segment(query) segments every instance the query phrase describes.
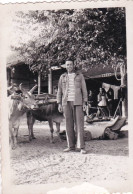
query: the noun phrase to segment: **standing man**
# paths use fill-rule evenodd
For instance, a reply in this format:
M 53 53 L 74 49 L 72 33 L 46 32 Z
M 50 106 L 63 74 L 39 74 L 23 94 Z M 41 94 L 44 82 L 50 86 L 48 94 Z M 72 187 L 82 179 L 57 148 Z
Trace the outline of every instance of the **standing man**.
M 64 151 L 64 152 L 68 152 L 72 150 L 75 150 L 75 145 L 77 145 L 77 149 L 79 149 L 83 155 L 84 154 L 86 153 L 85 147 L 84 136 L 84 115 L 83 111 L 86 111 L 87 93 L 86 85 L 85 80 L 82 74 L 74 71 L 74 64 L 73 60 L 69 59 L 67 59 L 65 64 L 66 64 L 67 73 L 65 73 L 60 77 L 58 85 L 57 99 L 58 107 L 59 112 L 64 112 L 64 114 L 66 121 L 66 128 L 67 142 L 68 146 Z

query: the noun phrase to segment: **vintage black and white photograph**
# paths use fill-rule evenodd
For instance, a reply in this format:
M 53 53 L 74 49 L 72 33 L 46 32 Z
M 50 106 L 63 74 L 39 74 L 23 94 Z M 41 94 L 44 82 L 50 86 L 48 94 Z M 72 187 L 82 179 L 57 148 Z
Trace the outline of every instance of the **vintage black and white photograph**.
M 10 178 L 13 185 L 30 185 L 64 183 L 75 183 L 84 182 L 93 183 L 99 181 L 128 181 L 128 164 L 129 154 L 128 131 L 128 86 L 126 24 L 126 7 L 83 8 L 77 9 L 70 8 L 64 9 L 42 9 L 30 10 L 13 10 L 11 17 L 11 26 L 10 26 L 8 54 L 6 58 L 7 97 L 8 101 L 9 139 L 10 166 L 11 172 Z

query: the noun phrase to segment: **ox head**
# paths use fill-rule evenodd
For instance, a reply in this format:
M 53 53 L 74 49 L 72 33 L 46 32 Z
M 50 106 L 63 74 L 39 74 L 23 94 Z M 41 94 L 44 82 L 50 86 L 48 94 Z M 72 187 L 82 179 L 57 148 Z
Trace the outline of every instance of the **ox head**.
M 19 109 L 25 108 L 30 109 L 37 109 L 38 107 L 37 102 L 36 104 L 35 96 L 32 94 L 33 92 L 37 87 L 37 85 L 34 86 L 30 91 L 26 91 L 22 86 L 22 84 L 21 84 L 18 86 L 14 85 L 7 89 L 9 90 L 12 97 L 12 99 L 16 99 L 16 100 L 20 101 L 20 107 Z
M 12 95 L 13 94 L 18 94 L 18 95 L 22 93 L 22 92 L 19 86 L 16 85 L 18 84 L 13 83 L 15 84 L 13 84 L 7 88 L 7 92 L 8 96 Z
M 33 94 L 33 92 L 37 87 L 37 85 L 34 86 L 30 91 L 26 91 L 22 86 L 22 83 L 21 85 L 20 83 L 19 88 L 22 92 L 21 96 L 22 102 L 24 107 L 28 109 L 32 109 L 33 110 L 38 108 L 38 106 L 36 102 L 35 97 Z

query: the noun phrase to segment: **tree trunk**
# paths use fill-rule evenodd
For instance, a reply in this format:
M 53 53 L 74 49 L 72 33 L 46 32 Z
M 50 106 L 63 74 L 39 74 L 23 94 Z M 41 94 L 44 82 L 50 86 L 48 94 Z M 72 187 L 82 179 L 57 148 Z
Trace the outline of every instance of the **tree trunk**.
M 48 93 L 51 94 L 52 94 L 52 70 L 50 69 L 48 76 Z
M 41 72 L 38 72 L 38 94 L 42 93 L 41 92 Z

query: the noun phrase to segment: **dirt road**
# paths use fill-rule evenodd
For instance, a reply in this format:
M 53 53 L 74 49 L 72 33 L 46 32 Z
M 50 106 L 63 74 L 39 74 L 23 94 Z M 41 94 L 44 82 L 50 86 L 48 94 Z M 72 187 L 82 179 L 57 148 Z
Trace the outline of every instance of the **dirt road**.
M 128 167 L 127 163 L 128 161 L 128 138 L 124 138 L 116 140 L 92 140 L 86 142 L 86 150 L 89 152 L 85 155 L 81 155 L 79 152 L 63 153 L 63 149 L 67 146 L 66 141 L 60 143 L 57 138 L 56 134 L 54 134 L 55 138 L 55 143 L 51 144 L 49 141 L 50 133 L 49 128 L 47 123 L 36 123 L 34 127 L 34 131 L 36 139 L 29 143 L 28 142 L 28 132 L 27 127 L 24 121 L 19 130 L 18 145 L 17 150 L 11 150 L 11 159 L 12 177 L 14 184 L 35 184 L 56 183 L 60 182 L 65 183 L 85 181 L 114 180 L 121 181 L 127 179 Z M 64 130 L 64 125 L 62 125 L 61 130 Z M 88 125 L 86 125 L 87 130 Z

